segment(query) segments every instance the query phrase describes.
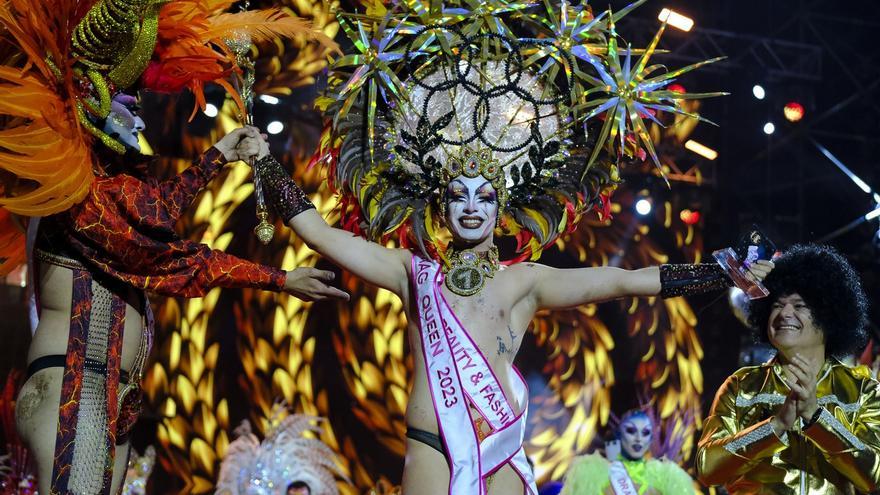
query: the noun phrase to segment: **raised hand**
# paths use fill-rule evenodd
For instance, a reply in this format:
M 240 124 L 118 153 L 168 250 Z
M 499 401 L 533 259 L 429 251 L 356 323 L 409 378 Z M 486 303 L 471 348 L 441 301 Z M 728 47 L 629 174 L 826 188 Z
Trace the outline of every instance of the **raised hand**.
M 790 360 L 788 370 L 796 379 L 795 383 L 789 383 L 790 387 L 797 397 L 797 414 L 805 421 L 810 421 L 818 408 L 817 393 L 817 375 L 812 369 L 807 361 L 799 354 L 795 354 Z
M 762 282 L 773 269 L 775 266 L 773 262 L 768 260 L 758 260 L 753 263 L 746 264 L 747 271 L 746 276 L 757 282 Z
M 247 126 L 233 130 L 213 145 L 223 154 L 227 161 L 231 162 L 242 160 L 246 162 L 262 158 L 269 153 L 268 143 L 266 141 L 266 135 L 260 133 L 259 129 L 253 126 Z
M 284 291 L 296 297 L 306 301 L 318 301 L 328 299 L 349 300 L 349 294 L 337 288 L 327 285 L 330 282 L 334 280 L 335 276 L 333 272 L 307 267 L 301 267 L 287 272 Z
M 605 456 L 607 460 L 612 462 L 617 461 L 620 455 L 621 451 L 621 445 L 619 440 L 612 440 L 605 443 Z
M 798 416 L 797 407 L 797 398 L 795 392 L 791 391 L 788 395 L 783 403 L 776 412 L 771 422 L 777 436 L 782 436 L 787 431 L 792 429 Z

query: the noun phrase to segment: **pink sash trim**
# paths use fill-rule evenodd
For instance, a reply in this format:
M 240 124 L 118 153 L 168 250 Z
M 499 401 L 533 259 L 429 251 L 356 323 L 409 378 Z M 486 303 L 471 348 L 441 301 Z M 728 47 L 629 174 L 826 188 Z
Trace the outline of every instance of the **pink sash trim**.
M 522 412 L 516 415 L 514 409 L 487 360 L 451 309 L 441 292 L 443 277 L 439 264 L 414 255 L 412 261 L 413 281 L 418 311 L 421 345 L 440 436 L 446 448 L 450 471 L 449 495 L 482 495 L 486 493 L 485 478 L 509 463 L 523 481 L 526 493 L 537 494 L 533 473 L 527 461 L 522 445 L 525 433 L 528 401 L 528 388 L 522 376 L 515 368 L 516 376 L 513 385 L 513 391 Z M 467 404 L 472 405 L 494 430 L 480 444 Z

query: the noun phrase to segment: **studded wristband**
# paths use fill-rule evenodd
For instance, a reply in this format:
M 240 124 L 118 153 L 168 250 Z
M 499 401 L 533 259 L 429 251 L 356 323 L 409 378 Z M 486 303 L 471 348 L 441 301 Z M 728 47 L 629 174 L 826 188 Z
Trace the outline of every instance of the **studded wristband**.
M 664 264 L 660 266 L 661 297 L 666 298 L 681 296 L 700 294 L 711 291 L 724 289 L 732 286 L 733 284 L 720 266 L 713 263 L 703 263 L 701 264 Z
M 316 208 L 302 190 L 292 179 L 285 170 L 272 155 L 268 154 L 255 162 L 255 173 L 259 174 L 262 182 L 264 193 L 268 202 L 283 221 L 287 223 L 294 217 L 306 210 Z

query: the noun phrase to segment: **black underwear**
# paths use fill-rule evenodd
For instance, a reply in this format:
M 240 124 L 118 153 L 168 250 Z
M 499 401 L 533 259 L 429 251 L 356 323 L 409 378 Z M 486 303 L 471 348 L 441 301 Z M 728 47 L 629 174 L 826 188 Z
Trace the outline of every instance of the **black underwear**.
M 439 436 L 430 432 L 412 427 L 408 426 L 407 427 L 405 435 L 409 438 L 433 448 L 443 455 L 445 457 L 447 457 L 446 450 Z
M 64 368 L 66 364 L 66 355 L 48 355 L 37 358 L 28 365 L 26 379 L 29 378 L 39 371 L 44 369 L 57 367 Z M 86 358 L 84 364 L 84 368 L 94 372 L 106 375 L 106 364 L 90 359 Z M 129 373 L 124 370 L 120 370 L 120 382 L 127 385 L 129 381 Z

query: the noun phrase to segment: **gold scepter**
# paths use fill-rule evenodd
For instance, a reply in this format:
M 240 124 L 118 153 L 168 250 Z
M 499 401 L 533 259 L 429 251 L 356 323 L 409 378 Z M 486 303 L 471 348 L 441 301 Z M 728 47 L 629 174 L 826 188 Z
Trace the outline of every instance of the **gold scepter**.
M 253 86 L 255 81 L 255 71 L 254 64 L 249 55 L 252 45 L 251 37 L 245 32 L 237 32 L 234 36 L 225 40 L 226 46 L 236 55 L 236 62 L 242 70 L 242 74 L 233 77 L 233 84 L 238 92 L 245 109 L 245 115 L 239 115 L 239 120 L 243 121 L 244 125 L 253 125 L 253 116 L 252 112 L 254 100 Z M 253 178 L 255 194 L 257 204 L 256 213 L 259 223 L 254 229 L 255 235 L 262 244 L 266 245 L 272 240 L 275 229 L 274 225 L 268 222 L 268 213 L 262 188 L 260 176 L 251 157 L 249 163 L 253 172 Z M 243 11 L 247 10 L 250 1 L 245 1 L 242 6 Z

